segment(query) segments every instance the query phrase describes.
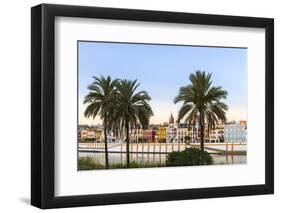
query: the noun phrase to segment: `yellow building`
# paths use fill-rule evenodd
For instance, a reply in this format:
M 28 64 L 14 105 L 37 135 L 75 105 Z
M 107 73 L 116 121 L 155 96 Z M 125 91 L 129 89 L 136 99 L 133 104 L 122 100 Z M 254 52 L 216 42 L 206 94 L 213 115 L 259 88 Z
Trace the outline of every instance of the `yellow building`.
M 247 121 L 243 120 L 241 120 L 240 119 L 239 124 L 241 124 L 245 126 L 247 126 Z
M 165 126 L 161 126 L 157 129 L 156 133 L 157 141 L 160 142 L 166 142 L 166 128 Z
M 82 143 L 83 142 L 88 141 L 93 141 L 95 138 L 95 132 L 92 130 L 88 129 L 83 129 L 85 130 L 81 130 L 80 134 Z
M 84 142 L 88 137 L 88 130 L 81 130 L 80 133 L 81 137 L 80 135 L 81 138 L 81 141 Z

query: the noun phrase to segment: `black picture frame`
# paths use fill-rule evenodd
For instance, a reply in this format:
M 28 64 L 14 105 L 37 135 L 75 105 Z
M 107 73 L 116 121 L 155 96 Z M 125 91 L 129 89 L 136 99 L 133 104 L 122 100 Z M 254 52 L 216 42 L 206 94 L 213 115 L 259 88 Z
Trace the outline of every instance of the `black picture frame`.
M 108 8 L 96 7 L 74 6 L 46 4 L 42 4 L 31 8 L 31 204 L 37 207 L 45 209 L 52 208 L 115 204 L 147 202 L 205 198 L 267 194 L 274 194 L 274 20 L 270 18 L 263 18 L 217 15 L 172 12 Z M 245 27 L 258 28 L 264 28 L 266 33 L 265 64 L 265 90 L 266 97 L 265 116 L 265 184 L 257 185 L 231 186 L 208 188 L 168 190 L 103 194 L 63 196 L 57 197 L 54 195 L 55 183 L 54 159 L 55 107 L 54 62 L 55 58 L 54 49 L 54 21 L 57 16 L 71 17 L 94 18 L 137 21 L 171 23 Z

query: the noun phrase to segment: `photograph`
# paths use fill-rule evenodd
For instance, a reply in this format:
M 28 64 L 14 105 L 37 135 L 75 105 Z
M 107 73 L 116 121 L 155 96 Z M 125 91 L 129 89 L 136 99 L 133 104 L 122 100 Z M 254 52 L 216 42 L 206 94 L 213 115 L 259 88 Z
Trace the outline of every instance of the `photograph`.
M 247 47 L 234 47 L 141 43 L 125 43 L 117 42 L 85 41 L 77 41 L 78 108 L 77 149 L 77 171 L 86 170 L 140 168 L 184 166 L 247 164 Z
M 30 175 L 30 204 L 42 209 L 122 204 L 153 202 L 157 205 L 165 201 L 173 201 L 274 194 L 274 79 L 274 19 L 253 13 L 241 14 L 229 11 L 224 14 L 208 9 L 217 8 L 209 5 L 200 13 L 182 7 L 178 10 L 171 7 L 151 9 L 127 7 L 103 7 L 92 5 L 69 5 L 44 3 L 31 7 L 31 77 L 30 81 L 31 103 L 31 146 Z M 239 202 L 244 206 L 252 207 L 257 202 L 248 202 L 243 198 Z M 209 204 L 205 211 L 216 209 L 217 203 L 211 209 Z M 228 201 L 224 207 L 232 206 Z M 198 209 L 197 202 L 194 209 Z M 253 9 L 252 5 L 246 6 Z

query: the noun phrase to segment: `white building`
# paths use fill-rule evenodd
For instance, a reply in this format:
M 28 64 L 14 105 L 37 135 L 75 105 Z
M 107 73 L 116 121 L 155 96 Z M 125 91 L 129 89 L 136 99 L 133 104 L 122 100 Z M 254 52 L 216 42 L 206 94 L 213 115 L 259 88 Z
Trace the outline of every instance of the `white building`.
M 174 119 L 172 113 L 171 114 L 169 119 L 169 123 L 168 126 L 166 130 L 166 134 L 167 142 L 169 143 L 176 142 L 177 130 L 177 126 L 174 122 Z
M 199 128 L 197 124 L 195 125 L 190 126 L 189 131 L 189 135 L 191 138 L 191 143 L 195 143 L 199 142 L 198 137 L 199 139 Z
M 178 124 L 177 128 L 176 129 L 177 133 L 176 134 L 176 140 L 178 143 L 182 143 L 187 142 L 186 139 L 187 135 L 188 137 L 189 135 L 188 125 L 186 124 Z
M 112 131 L 108 131 L 106 137 L 107 135 L 107 142 L 109 142 L 110 143 L 115 141 L 116 139 L 116 138 L 113 133 Z M 102 134 L 100 136 L 100 142 L 104 142 L 105 141 L 104 138 L 104 134 L 102 131 Z
M 220 143 L 224 142 L 224 126 L 223 124 L 219 124 L 213 131 L 212 129 L 209 135 L 209 142 L 212 143 Z
M 229 124 L 225 124 L 224 129 L 224 141 L 227 143 L 247 143 L 247 127 L 246 123 L 233 123 Z
M 134 143 L 138 143 L 143 142 L 143 129 L 139 128 L 135 129 L 133 129 L 129 132 L 130 136 L 130 142 Z

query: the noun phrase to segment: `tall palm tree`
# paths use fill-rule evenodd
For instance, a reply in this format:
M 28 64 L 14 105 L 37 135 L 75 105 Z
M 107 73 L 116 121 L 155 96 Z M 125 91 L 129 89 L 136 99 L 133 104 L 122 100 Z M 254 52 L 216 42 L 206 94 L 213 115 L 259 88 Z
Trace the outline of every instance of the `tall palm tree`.
M 148 128 L 150 117 L 154 114 L 148 102 L 148 101 L 152 100 L 151 99 L 146 91 L 141 91 L 137 92 L 137 88 L 141 85 L 135 79 L 134 81 L 128 80 L 119 80 L 116 85 L 117 91 L 117 95 L 115 101 L 115 110 L 111 119 L 111 125 L 116 126 L 121 130 L 125 130 L 126 134 L 126 156 L 127 168 L 130 164 L 129 146 L 130 142 L 129 131 L 139 125 L 143 128 Z
M 194 73 L 190 74 L 189 79 L 191 83 L 186 86 L 180 87 L 178 95 L 174 98 L 174 103 L 183 102 L 183 103 L 179 111 L 177 120 L 178 122 L 183 119 L 190 124 L 195 121 L 199 121 L 200 131 L 200 141 L 201 157 L 203 163 L 204 161 L 204 125 L 206 120 L 212 129 L 218 122 L 226 120 L 226 111 L 228 110 L 228 106 L 220 100 L 227 98 L 228 92 L 219 87 L 212 86 L 211 73 L 206 74 L 204 71 L 197 71 Z
M 104 130 L 105 152 L 105 165 L 107 170 L 109 167 L 108 156 L 107 133 L 108 129 L 107 129 L 110 118 L 111 113 L 114 106 L 112 100 L 113 100 L 115 95 L 116 95 L 116 89 L 115 87 L 117 80 L 111 80 L 110 76 L 106 77 L 106 78 L 102 76 L 99 78 L 94 76 L 94 82 L 88 86 L 89 93 L 85 96 L 84 100 L 84 104 L 88 104 L 86 108 L 84 113 L 85 117 L 92 117 L 93 119 L 98 115 L 103 121 Z

